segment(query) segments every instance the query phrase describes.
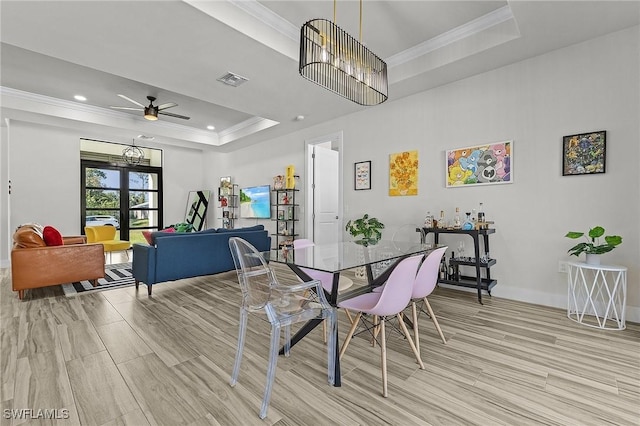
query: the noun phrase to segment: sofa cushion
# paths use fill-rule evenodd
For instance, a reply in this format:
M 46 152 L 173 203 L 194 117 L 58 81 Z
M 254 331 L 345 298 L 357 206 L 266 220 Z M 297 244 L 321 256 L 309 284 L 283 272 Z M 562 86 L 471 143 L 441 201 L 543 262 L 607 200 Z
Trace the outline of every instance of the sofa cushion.
M 41 235 L 43 230 L 43 226 L 41 224 L 37 223 L 24 223 L 26 224 L 22 224 L 17 227 L 16 230 L 23 227 L 30 228 L 32 229 Z
M 173 228 L 169 228 L 159 231 L 155 231 L 150 233 L 150 245 L 155 245 L 156 243 L 156 239 L 159 237 L 185 235 L 183 234 L 175 232 L 177 231 Z
M 219 233 L 228 232 L 234 233 L 243 232 L 255 231 L 260 230 L 264 230 L 264 225 L 253 225 L 255 226 L 248 227 L 231 229 L 223 228 L 218 228 L 217 232 Z
M 47 246 L 58 246 L 63 245 L 63 239 L 61 233 L 55 228 L 51 226 L 45 226 L 43 229 L 43 238 Z
M 17 229 L 13 236 L 15 248 L 25 248 L 46 247 L 46 244 L 42 236 L 42 234 L 38 229 L 38 228 L 31 225 L 24 225 Z

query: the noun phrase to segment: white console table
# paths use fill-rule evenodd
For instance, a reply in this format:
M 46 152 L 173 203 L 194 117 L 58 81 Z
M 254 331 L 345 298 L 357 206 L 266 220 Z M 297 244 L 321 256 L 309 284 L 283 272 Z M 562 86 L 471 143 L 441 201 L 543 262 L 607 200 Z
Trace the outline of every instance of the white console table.
M 591 327 L 609 330 L 625 330 L 625 311 L 627 287 L 627 268 L 619 266 L 595 265 L 577 262 L 568 262 L 568 318 L 581 324 Z

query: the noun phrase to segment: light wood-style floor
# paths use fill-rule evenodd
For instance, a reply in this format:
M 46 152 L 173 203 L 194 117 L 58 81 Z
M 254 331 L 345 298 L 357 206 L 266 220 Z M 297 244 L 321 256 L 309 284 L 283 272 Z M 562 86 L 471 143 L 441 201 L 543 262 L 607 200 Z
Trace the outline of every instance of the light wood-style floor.
M 133 287 L 65 298 L 58 286 L 29 292 L 23 302 L 11 291 L 9 269 L 1 272 L 1 425 L 17 424 L 146 425 L 250 425 L 255 424 L 294 425 L 605 425 L 640 425 L 640 325 L 627 323 L 627 331 L 601 331 L 581 326 L 567 319 L 563 310 L 486 297 L 484 306 L 479 305 L 473 293 L 437 288 L 430 300 L 449 343 L 444 346 L 427 316 L 421 316 L 421 348 L 426 370 L 419 370 L 406 341 L 393 331 L 388 339 L 389 398 L 382 398 L 378 347 L 373 348 L 364 337 L 354 339 L 343 359 L 343 386 L 335 389 L 326 383 L 325 352 L 320 327 L 295 347 L 290 358 L 280 357 L 269 414 L 263 422 L 258 417 L 267 366 L 268 325 L 252 318 L 239 383 L 234 389 L 228 385 L 235 352 L 240 293 L 234 272 L 155 285 L 151 298 L 143 286 L 138 293 Z M 70 419 L 58 421 L 7 419 L 10 409 L 67 409 Z M 348 329 L 345 315 L 340 315 L 341 338 Z M 278 275 L 292 280 L 290 271 L 279 268 Z

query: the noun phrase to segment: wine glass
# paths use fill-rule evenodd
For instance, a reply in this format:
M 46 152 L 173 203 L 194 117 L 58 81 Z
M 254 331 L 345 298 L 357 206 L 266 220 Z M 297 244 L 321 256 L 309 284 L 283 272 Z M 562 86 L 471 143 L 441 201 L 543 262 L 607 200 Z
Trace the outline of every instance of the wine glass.
M 463 241 L 459 241 L 458 244 L 458 250 L 459 258 L 462 259 L 466 257 L 465 254 L 465 242 Z

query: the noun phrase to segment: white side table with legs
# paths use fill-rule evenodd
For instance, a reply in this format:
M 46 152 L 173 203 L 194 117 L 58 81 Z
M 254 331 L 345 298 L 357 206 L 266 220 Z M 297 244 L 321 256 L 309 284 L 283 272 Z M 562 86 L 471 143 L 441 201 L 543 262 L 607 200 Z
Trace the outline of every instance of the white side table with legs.
M 627 268 L 620 266 L 596 265 L 578 262 L 568 262 L 568 308 L 567 312 L 568 318 L 586 326 L 609 330 L 625 330 L 625 312 L 627 285 Z

